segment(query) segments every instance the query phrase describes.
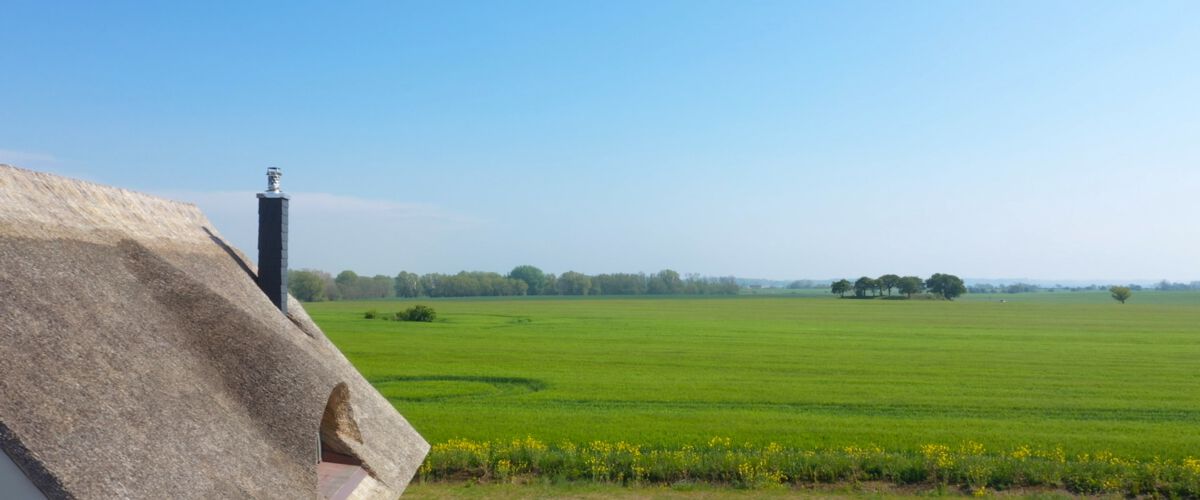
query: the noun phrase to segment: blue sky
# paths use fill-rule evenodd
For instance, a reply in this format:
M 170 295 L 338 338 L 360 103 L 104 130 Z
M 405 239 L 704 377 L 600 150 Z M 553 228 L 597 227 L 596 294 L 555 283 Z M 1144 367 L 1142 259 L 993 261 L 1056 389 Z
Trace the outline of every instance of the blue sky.
M 1199 279 L 1200 97 L 1200 2 L 701 2 L 229 2 L 7 2 L 0 45 L 0 161 L 192 201 L 239 247 L 254 252 L 255 199 L 267 165 L 284 169 L 284 188 L 293 194 L 292 265 L 380 273 L 507 269 L 528 262 L 552 272 L 677 271 L 783 279 L 950 272 L 964 276 L 1060 279 Z

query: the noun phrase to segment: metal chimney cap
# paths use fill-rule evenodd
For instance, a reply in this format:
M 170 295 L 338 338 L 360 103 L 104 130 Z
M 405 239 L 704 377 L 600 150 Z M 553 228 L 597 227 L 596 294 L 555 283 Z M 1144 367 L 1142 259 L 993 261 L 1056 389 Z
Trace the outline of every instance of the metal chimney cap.
M 281 169 L 274 167 L 269 167 L 267 171 L 268 184 L 266 192 L 257 194 L 259 198 L 290 198 L 285 194 L 281 192 L 280 181 L 283 175 Z
M 282 170 L 276 167 L 270 167 L 267 169 L 268 185 L 267 192 L 273 193 L 277 193 L 281 192 L 280 184 L 280 180 L 282 176 Z

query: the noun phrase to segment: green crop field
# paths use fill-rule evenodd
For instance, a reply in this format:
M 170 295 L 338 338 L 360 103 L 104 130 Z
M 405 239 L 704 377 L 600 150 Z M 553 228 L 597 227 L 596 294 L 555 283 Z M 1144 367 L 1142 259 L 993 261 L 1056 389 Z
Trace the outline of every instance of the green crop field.
M 1004 295 L 969 295 L 953 302 L 929 300 L 844 300 L 817 293 L 744 295 L 735 297 L 527 298 L 314 303 L 308 311 L 367 378 L 435 445 L 420 472 L 420 495 L 461 495 L 454 485 L 467 478 L 495 485 L 540 478 L 540 484 L 614 485 L 663 487 L 701 483 L 757 488 L 789 484 L 801 487 L 881 481 L 898 487 L 955 488 L 975 494 L 1026 487 L 1090 494 L 1200 496 L 1200 313 L 1200 294 L 1139 292 L 1129 304 L 1118 304 L 1102 292 L 1046 292 Z M 425 323 L 364 319 L 364 312 L 394 313 L 419 302 L 435 307 L 439 320 Z M 517 497 L 542 495 L 533 490 L 512 490 Z
M 458 438 L 481 440 L 532 437 L 548 442 L 624 441 L 652 446 L 677 446 L 723 436 L 741 442 L 811 448 L 877 445 L 885 449 L 914 450 L 924 444 L 975 441 L 991 449 L 1061 446 L 1068 454 L 1103 451 L 1137 459 L 1182 458 L 1200 451 L 1200 294 L 1139 292 L 1127 306 L 1115 303 L 1104 293 L 1061 293 L 967 296 L 958 301 L 838 300 L 827 296 L 695 298 L 526 298 L 312 303 L 305 307 L 349 358 L 432 443 Z M 416 323 L 362 319 L 364 310 L 397 311 L 414 303 L 430 304 L 439 312 L 437 323 Z

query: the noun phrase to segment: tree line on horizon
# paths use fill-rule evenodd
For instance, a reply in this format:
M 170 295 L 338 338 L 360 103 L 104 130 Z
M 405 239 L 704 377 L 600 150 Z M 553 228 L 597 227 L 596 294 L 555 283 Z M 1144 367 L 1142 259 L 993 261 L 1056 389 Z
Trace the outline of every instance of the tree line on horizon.
M 1189 291 L 1200 290 L 1200 281 L 1192 281 L 1188 283 L 1171 282 L 1165 279 L 1153 285 L 1153 289 L 1159 291 Z M 1137 287 L 1137 289 L 1141 289 L 1143 287 Z M 1130 287 L 1137 286 L 1135 285 L 1130 285 Z
M 924 280 L 916 276 L 901 276 L 893 274 L 888 274 L 875 278 L 864 276 L 853 282 L 843 279 L 831 283 L 831 292 L 845 298 L 847 293 L 853 293 L 854 298 L 873 298 L 885 295 L 892 296 L 892 291 L 896 290 L 910 299 L 914 295 L 927 292 L 950 301 L 968 291 L 962 279 L 955 275 L 936 273 L 928 279 Z
M 463 271 L 456 274 L 427 273 L 423 275 L 402 271 L 392 278 L 386 275 L 362 276 L 350 270 L 340 272 L 336 277 L 324 271 L 307 269 L 289 271 L 289 292 L 301 301 L 352 300 L 388 298 L 502 296 L 541 295 L 736 295 L 741 288 L 734 277 L 710 278 L 694 274 L 682 276 L 676 271 L 666 269 L 653 274 L 637 273 L 616 273 L 591 275 L 570 271 L 558 275 L 544 272 L 535 266 L 523 265 L 516 267 L 505 276 L 495 272 Z
M 1122 285 L 1100 284 L 1094 284 L 1082 286 L 1067 286 L 1059 284 L 1049 286 L 1019 282 L 1003 285 L 984 283 L 977 283 L 967 287 L 968 294 L 1012 294 L 1049 292 L 1047 293 L 1064 292 L 1077 292 L 1108 291 L 1114 286 L 1123 286 L 1134 291 L 1140 291 L 1144 289 L 1141 285 L 1133 284 Z

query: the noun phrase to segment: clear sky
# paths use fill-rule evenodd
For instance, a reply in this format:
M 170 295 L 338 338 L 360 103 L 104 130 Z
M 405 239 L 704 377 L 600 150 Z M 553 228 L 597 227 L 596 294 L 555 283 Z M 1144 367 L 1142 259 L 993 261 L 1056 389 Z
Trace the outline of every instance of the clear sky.
M 4 0 L 0 17 L 0 161 L 197 202 L 236 245 L 254 254 L 255 197 L 267 166 L 281 166 L 292 199 L 292 266 L 366 273 L 500 271 L 528 262 L 551 272 L 655 271 L 668 266 L 681 272 L 785 279 L 949 272 L 968 277 L 1200 280 L 1200 2 L 1004 1 L 818 2 L 702 1 L 398 2 L 57 2 Z

